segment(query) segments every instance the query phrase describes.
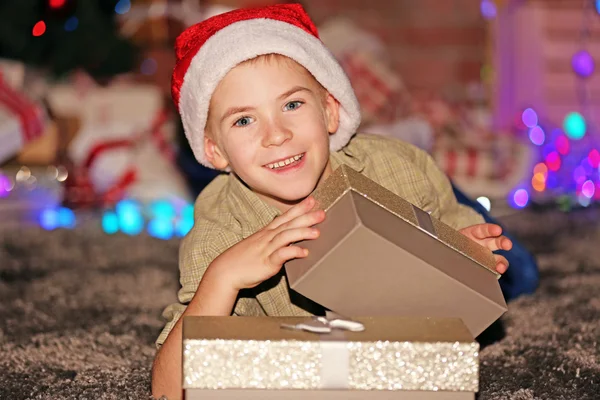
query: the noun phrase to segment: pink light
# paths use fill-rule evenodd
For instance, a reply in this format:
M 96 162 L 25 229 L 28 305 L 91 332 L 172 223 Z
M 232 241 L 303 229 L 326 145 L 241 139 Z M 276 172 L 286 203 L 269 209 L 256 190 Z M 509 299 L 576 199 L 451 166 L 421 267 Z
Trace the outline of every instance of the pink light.
M 563 135 L 560 135 L 556 140 L 556 147 L 558 151 L 561 155 L 565 155 L 569 153 L 570 147 L 569 141 L 567 137 Z
M 522 208 L 526 206 L 529 200 L 529 196 L 528 192 L 524 189 L 519 189 L 514 193 L 513 198 L 514 202 L 518 207 Z
M 594 195 L 595 191 L 595 187 L 594 182 L 590 181 L 592 180 L 587 180 L 582 186 L 582 187 L 581 191 L 584 196 L 588 198 L 592 198 Z
M 532 127 L 529 132 L 529 137 L 532 143 L 538 146 L 542 145 L 544 143 L 545 139 L 545 134 L 541 127 L 537 126 Z
M 561 165 L 561 161 L 560 157 L 558 153 L 554 151 L 548 154 L 545 160 L 546 164 L 551 171 L 557 171 L 560 169 Z
M 578 166 L 574 171 L 573 173 L 573 177 L 577 184 L 579 185 L 586 181 L 587 175 L 585 170 L 582 166 Z
M 596 149 L 592 149 L 588 155 L 588 159 L 590 164 L 593 168 L 598 168 L 600 165 L 600 152 Z

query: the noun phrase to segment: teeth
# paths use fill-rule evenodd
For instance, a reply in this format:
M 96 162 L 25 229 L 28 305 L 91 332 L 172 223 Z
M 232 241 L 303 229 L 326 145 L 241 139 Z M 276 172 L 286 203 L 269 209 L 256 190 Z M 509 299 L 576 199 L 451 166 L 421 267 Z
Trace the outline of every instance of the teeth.
M 302 155 L 297 155 L 276 163 L 267 164 L 268 167 L 272 169 L 279 168 L 283 167 L 297 161 L 302 158 Z

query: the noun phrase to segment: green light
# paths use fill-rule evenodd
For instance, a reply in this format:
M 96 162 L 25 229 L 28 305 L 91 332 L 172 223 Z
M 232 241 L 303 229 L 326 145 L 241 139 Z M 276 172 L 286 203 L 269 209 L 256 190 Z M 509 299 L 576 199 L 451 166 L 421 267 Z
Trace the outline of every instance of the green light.
M 564 123 L 564 129 L 568 137 L 574 140 L 578 140 L 584 137 L 586 132 L 586 124 L 585 120 L 582 115 L 576 112 L 573 112 L 568 114 L 565 118 Z

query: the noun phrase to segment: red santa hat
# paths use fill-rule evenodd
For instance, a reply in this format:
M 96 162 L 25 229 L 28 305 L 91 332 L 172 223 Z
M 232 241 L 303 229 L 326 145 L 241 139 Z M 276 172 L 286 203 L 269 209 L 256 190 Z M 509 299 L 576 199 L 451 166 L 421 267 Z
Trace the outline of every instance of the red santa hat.
M 261 55 L 280 54 L 296 61 L 310 72 L 315 78 L 340 104 L 340 118 L 338 130 L 330 136 L 330 151 L 337 151 L 346 145 L 360 124 L 360 109 L 350 82 L 340 65 L 319 38 L 316 27 L 302 7 L 296 4 L 285 4 L 259 8 L 236 10 L 215 16 L 188 28 L 177 39 L 175 47 L 177 60 L 172 79 L 172 96 L 181 116 L 185 133 L 197 160 L 205 166 L 214 168 L 204 155 L 204 134 L 211 96 L 221 79 L 238 64 Z

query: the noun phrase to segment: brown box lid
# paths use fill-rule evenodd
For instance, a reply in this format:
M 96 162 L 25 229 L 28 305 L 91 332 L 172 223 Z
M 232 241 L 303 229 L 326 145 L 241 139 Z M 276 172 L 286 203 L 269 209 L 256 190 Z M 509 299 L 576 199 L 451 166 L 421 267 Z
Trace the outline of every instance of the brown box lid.
M 340 315 L 444 317 L 457 317 L 462 319 L 474 337 L 478 335 L 508 310 L 499 285 L 492 252 L 344 164 L 336 170 L 314 194 L 318 207 L 324 209 L 327 215 L 325 221 L 318 226 L 322 234 L 318 239 L 301 243 L 310 251 L 308 257 L 287 262 L 285 268 L 290 288 Z

